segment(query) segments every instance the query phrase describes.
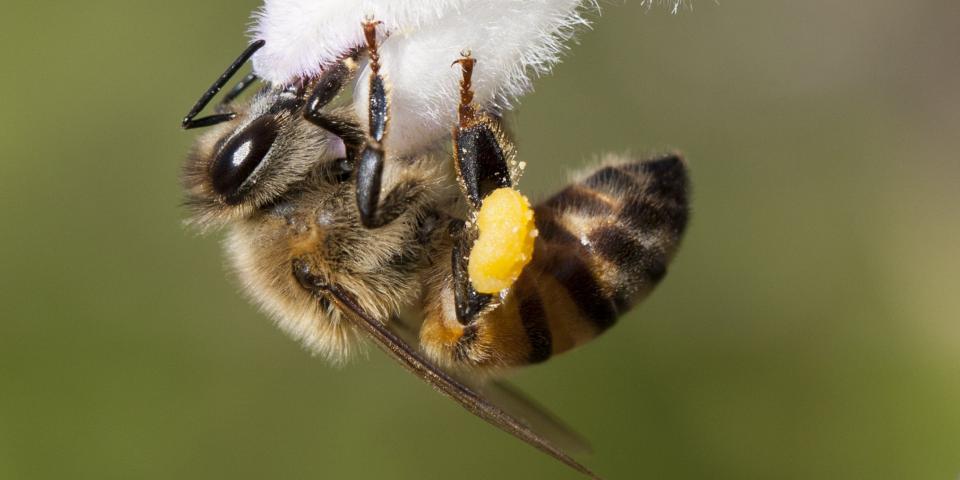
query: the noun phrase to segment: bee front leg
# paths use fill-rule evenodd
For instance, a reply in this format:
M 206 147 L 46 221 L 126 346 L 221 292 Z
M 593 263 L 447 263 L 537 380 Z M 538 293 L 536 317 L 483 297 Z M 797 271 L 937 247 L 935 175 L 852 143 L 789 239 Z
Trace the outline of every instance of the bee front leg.
M 451 254 L 454 300 L 457 320 L 463 325 L 469 325 L 484 311 L 486 307 L 491 305 L 494 299 L 492 295 L 479 293 L 474 288 L 470 279 L 467 267 L 468 259 L 472 244 L 476 236 L 472 229 L 468 229 L 462 220 L 455 220 L 450 223 L 449 228 L 450 233 L 453 238 L 453 245 Z

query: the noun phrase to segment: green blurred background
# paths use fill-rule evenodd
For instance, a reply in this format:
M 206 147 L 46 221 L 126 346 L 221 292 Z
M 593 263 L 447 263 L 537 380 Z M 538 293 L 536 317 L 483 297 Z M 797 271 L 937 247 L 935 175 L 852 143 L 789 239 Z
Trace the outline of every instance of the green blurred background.
M 960 474 L 960 213 L 960 88 L 960 4 L 951 0 L 900 2 L 756 1 L 701 2 L 673 17 L 664 7 L 645 10 L 637 1 L 608 3 L 568 56 L 512 116 L 521 155 L 530 164 L 522 188 L 543 195 L 563 183 L 566 171 L 605 151 L 682 149 L 693 170 L 695 214 L 683 248 L 663 286 L 613 331 L 581 349 L 515 375 L 515 381 L 592 439 L 597 453 L 583 460 L 608 478 L 734 479 L 805 478 L 954 479 Z M 181 116 L 244 44 L 248 15 L 257 1 L 5 2 L 0 35 L 0 479 L 72 478 L 579 478 L 563 466 L 460 410 L 376 351 L 340 370 L 306 354 L 243 298 L 224 265 L 216 235 L 202 238 L 184 229 L 177 172 L 194 135 L 178 128 Z

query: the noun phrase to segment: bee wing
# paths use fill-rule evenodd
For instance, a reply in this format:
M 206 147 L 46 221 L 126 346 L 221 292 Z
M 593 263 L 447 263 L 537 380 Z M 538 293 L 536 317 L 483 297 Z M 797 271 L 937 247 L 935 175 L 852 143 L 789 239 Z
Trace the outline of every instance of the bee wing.
M 452 372 L 446 371 L 449 376 L 468 387 L 494 405 L 522 421 L 534 431 L 562 449 L 577 454 L 587 454 L 592 452 L 589 442 L 552 412 L 518 388 L 507 381 L 473 378 Z M 396 316 L 390 319 L 388 328 L 409 345 L 417 343 L 417 332 L 412 321 L 403 316 Z
M 544 406 L 510 383 L 502 380 L 495 380 L 484 383 L 473 383 L 474 388 L 491 402 L 524 422 L 540 435 L 567 451 L 579 454 L 586 454 L 591 453 L 592 449 L 588 441 Z
M 454 400 L 473 414 L 560 461 L 588 477 L 599 479 L 597 475 L 532 430 L 528 425 L 487 400 L 475 391 L 456 379 L 424 357 L 385 325 L 368 314 L 362 309 L 351 294 L 335 285 L 329 285 L 329 291 L 342 310 L 351 314 L 346 316 L 383 350 L 411 372 L 428 383 L 438 391 Z

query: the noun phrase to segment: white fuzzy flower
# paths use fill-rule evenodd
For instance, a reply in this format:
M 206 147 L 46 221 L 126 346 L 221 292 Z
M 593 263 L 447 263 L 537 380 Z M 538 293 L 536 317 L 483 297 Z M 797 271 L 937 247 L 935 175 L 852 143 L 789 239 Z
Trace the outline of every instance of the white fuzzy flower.
M 255 15 L 253 38 L 265 40 L 266 44 L 253 58 L 254 71 L 264 80 L 280 84 L 315 75 L 353 49 L 364 45 L 362 22 L 369 17 L 381 21 L 381 71 L 390 87 L 390 127 L 386 147 L 391 154 L 399 155 L 448 135 L 456 117 L 460 70 L 450 66 L 465 51 L 470 51 L 477 62 L 473 79 L 476 102 L 485 107 L 507 108 L 513 100 L 531 89 L 531 76 L 543 75 L 557 62 L 566 42 L 578 27 L 588 24 L 581 15 L 582 8 L 597 8 L 593 0 L 265 0 L 265 4 Z M 364 67 L 359 76 L 353 100 L 358 114 L 365 119 L 367 105 L 366 92 L 369 68 Z

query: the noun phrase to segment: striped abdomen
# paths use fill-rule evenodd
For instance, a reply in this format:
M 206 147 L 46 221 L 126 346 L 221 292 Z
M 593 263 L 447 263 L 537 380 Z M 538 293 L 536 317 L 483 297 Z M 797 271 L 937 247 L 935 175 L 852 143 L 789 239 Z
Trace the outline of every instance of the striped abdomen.
M 682 236 L 688 217 L 688 182 L 684 163 L 677 155 L 641 162 L 616 162 L 605 165 L 535 207 L 536 222 L 539 232 L 533 258 L 502 303 L 467 326 L 460 325 L 449 305 L 449 284 L 438 285 L 440 291 L 428 292 L 437 300 L 428 309 L 421 335 L 421 343 L 437 360 L 483 367 L 514 366 L 540 362 L 589 340 L 606 330 L 661 280 Z

